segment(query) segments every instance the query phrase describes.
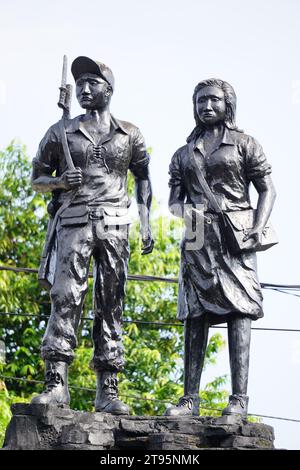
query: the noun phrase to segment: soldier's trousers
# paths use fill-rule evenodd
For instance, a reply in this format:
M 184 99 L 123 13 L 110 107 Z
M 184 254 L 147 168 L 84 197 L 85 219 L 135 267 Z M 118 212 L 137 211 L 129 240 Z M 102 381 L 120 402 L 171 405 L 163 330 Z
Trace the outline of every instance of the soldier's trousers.
M 84 298 L 87 291 L 90 260 L 93 256 L 94 291 L 93 289 L 94 309 L 93 340 L 94 344 L 94 354 L 91 364 L 94 370 L 110 370 L 117 371 L 122 370 L 124 364 L 122 340 L 122 319 L 124 292 L 127 274 L 127 268 L 129 256 L 128 229 L 127 224 L 118 230 L 108 230 L 103 225 L 103 220 L 91 220 L 84 226 L 64 226 L 58 225 L 56 234 L 57 248 L 57 256 L 55 270 L 54 282 L 50 292 L 52 307 L 51 314 L 43 340 L 41 350 L 42 358 L 54 361 L 72 362 L 77 341 L 76 334 L 81 315 Z

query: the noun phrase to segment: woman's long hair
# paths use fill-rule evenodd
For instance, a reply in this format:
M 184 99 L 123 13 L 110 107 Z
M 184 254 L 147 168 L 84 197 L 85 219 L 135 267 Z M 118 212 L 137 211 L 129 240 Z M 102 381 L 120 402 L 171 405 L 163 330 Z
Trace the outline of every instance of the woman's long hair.
M 200 135 L 204 128 L 204 127 L 200 120 L 196 110 L 196 101 L 197 93 L 203 88 L 209 86 L 216 86 L 220 88 L 224 93 L 225 102 L 226 106 L 226 115 L 224 124 L 228 129 L 235 130 L 241 132 L 243 132 L 237 128 L 235 120 L 236 116 L 236 102 L 237 100 L 235 92 L 232 86 L 228 83 L 222 80 L 213 78 L 211 79 L 203 80 L 195 87 L 193 95 L 193 107 L 194 117 L 196 125 L 192 132 L 187 139 L 187 143 L 196 138 Z

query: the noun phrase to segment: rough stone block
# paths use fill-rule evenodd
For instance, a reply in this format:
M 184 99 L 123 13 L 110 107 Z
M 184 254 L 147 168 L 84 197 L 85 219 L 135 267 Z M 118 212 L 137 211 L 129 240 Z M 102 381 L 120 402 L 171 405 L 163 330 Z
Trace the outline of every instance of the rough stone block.
M 105 413 L 93 413 L 74 411 L 69 408 L 43 405 L 16 404 L 12 406 L 13 417 L 8 427 L 4 445 L 5 449 L 17 449 L 105 450 L 122 450 L 126 449 L 153 450 L 250 449 L 273 449 L 274 434 L 272 428 L 261 423 L 250 423 L 243 421 L 238 424 L 223 424 L 215 418 L 209 417 L 202 417 L 134 416 L 115 416 Z
M 33 417 L 27 416 L 13 416 L 13 417 L 7 430 L 5 439 L 4 443 L 4 447 L 8 449 L 17 449 L 21 450 L 40 449 L 40 442 L 37 427 L 36 421 Z
M 120 422 L 120 428 L 126 433 L 136 435 L 146 435 L 150 433 L 155 432 L 155 424 L 156 423 L 151 420 L 135 420 L 121 419 Z
M 227 448 L 250 449 L 270 449 L 274 448 L 273 444 L 270 440 L 264 439 L 260 437 L 255 437 L 235 436 L 231 436 L 224 439 L 221 443 L 221 447 Z
M 70 443 L 75 444 L 83 444 L 87 442 L 88 437 L 88 433 L 79 425 L 77 425 L 76 429 L 74 426 L 71 425 L 67 426 L 63 426 L 60 438 L 60 443 L 62 444 L 66 444 Z
M 241 425 L 243 422 L 242 417 L 238 415 L 226 415 L 216 418 L 215 423 L 215 424 L 224 425 Z
M 207 446 L 207 442 L 203 436 L 183 435 L 179 434 L 167 433 L 160 433 L 162 434 L 152 435 L 149 438 L 149 450 L 199 450 L 199 448 Z
M 149 441 L 149 437 L 147 436 L 125 436 L 119 433 L 118 432 L 115 436 L 115 445 L 114 449 L 118 449 L 118 450 L 122 449 L 139 450 L 143 450 L 148 449 Z
M 275 437 L 274 436 L 274 431 L 272 427 L 261 423 L 256 423 L 254 424 L 247 424 L 241 427 L 241 432 L 240 430 L 241 435 L 251 437 L 260 437 L 267 440 L 274 441 Z

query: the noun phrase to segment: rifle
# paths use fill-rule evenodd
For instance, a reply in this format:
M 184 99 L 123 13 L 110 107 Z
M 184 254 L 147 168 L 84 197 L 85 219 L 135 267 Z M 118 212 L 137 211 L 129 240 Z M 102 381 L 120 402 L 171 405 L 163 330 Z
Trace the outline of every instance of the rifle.
M 67 57 L 65 54 L 63 57 L 63 62 L 62 75 L 61 86 L 59 87 L 60 93 L 59 98 L 58 105 L 63 111 L 63 115 L 61 120 L 59 124 L 64 154 L 66 159 L 67 165 L 69 170 L 75 170 L 75 169 L 69 149 L 66 134 L 64 121 L 70 118 L 70 111 L 72 91 L 72 85 L 66 83 L 67 79 Z
M 51 263 L 51 249 L 59 213 L 70 203 L 70 200 L 66 200 L 62 206 L 58 208 L 56 207 L 55 198 L 56 198 L 55 191 L 53 191 L 52 201 L 48 204 L 48 211 L 51 216 L 48 223 L 46 238 L 38 275 L 38 280 L 43 287 L 50 289 L 53 281 L 54 272 L 53 261 Z M 59 96 L 58 107 L 63 110 L 63 114 L 59 124 L 63 149 L 67 164 L 69 170 L 75 170 L 75 169 L 70 152 L 67 140 L 65 126 L 65 120 L 70 119 L 70 112 L 72 92 L 72 85 L 66 83 L 67 79 L 67 56 L 63 55 L 63 60 L 62 77 Z M 77 190 L 73 191 L 69 199 L 73 198 Z
M 71 98 L 72 96 L 72 85 L 66 83 L 67 79 L 67 57 L 65 54 L 63 57 L 63 63 L 62 74 L 61 85 L 59 88 L 60 92 L 59 96 L 59 100 L 57 104 L 59 108 L 63 109 L 63 118 L 65 119 L 69 119 L 70 117 Z

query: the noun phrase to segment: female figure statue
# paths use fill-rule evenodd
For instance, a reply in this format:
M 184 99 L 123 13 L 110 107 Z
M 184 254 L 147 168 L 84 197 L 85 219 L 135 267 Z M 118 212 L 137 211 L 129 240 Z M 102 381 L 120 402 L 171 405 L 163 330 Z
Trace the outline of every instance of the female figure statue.
M 223 415 L 238 415 L 246 417 L 248 402 L 247 390 L 251 326 L 251 322 L 263 316 L 261 287 L 257 276 L 256 259 L 256 252 L 260 247 L 265 228 L 272 210 L 276 194 L 270 175 L 271 167 L 267 161 L 260 144 L 253 138 L 237 128 L 235 121 L 236 107 L 236 95 L 231 85 L 224 81 L 216 79 L 201 81 L 196 87 L 193 96 L 194 114 L 196 126 L 187 140 L 187 144 L 177 150 L 172 159 L 170 166 L 170 192 L 169 205 L 171 212 L 175 215 L 183 217 L 187 204 L 194 208 L 198 205 L 203 206 L 204 232 L 203 246 L 197 249 L 189 248 L 187 238 L 183 239 L 181 247 L 181 271 L 179 289 L 178 316 L 184 323 L 184 395 L 177 404 L 166 411 L 166 415 L 199 415 L 199 393 L 200 381 L 208 338 L 209 326 L 227 322 L 232 388 L 228 405 L 223 411 Z M 251 209 L 249 186 L 251 181 L 258 193 L 258 200 L 254 223 L 249 231 L 244 233 L 244 242 L 248 241 L 248 250 L 232 255 L 222 220 L 222 215 L 235 210 L 238 217 Z M 207 192 L 199 180 L 199 170 L 213 195 L 214 201 L 207 197 Z

